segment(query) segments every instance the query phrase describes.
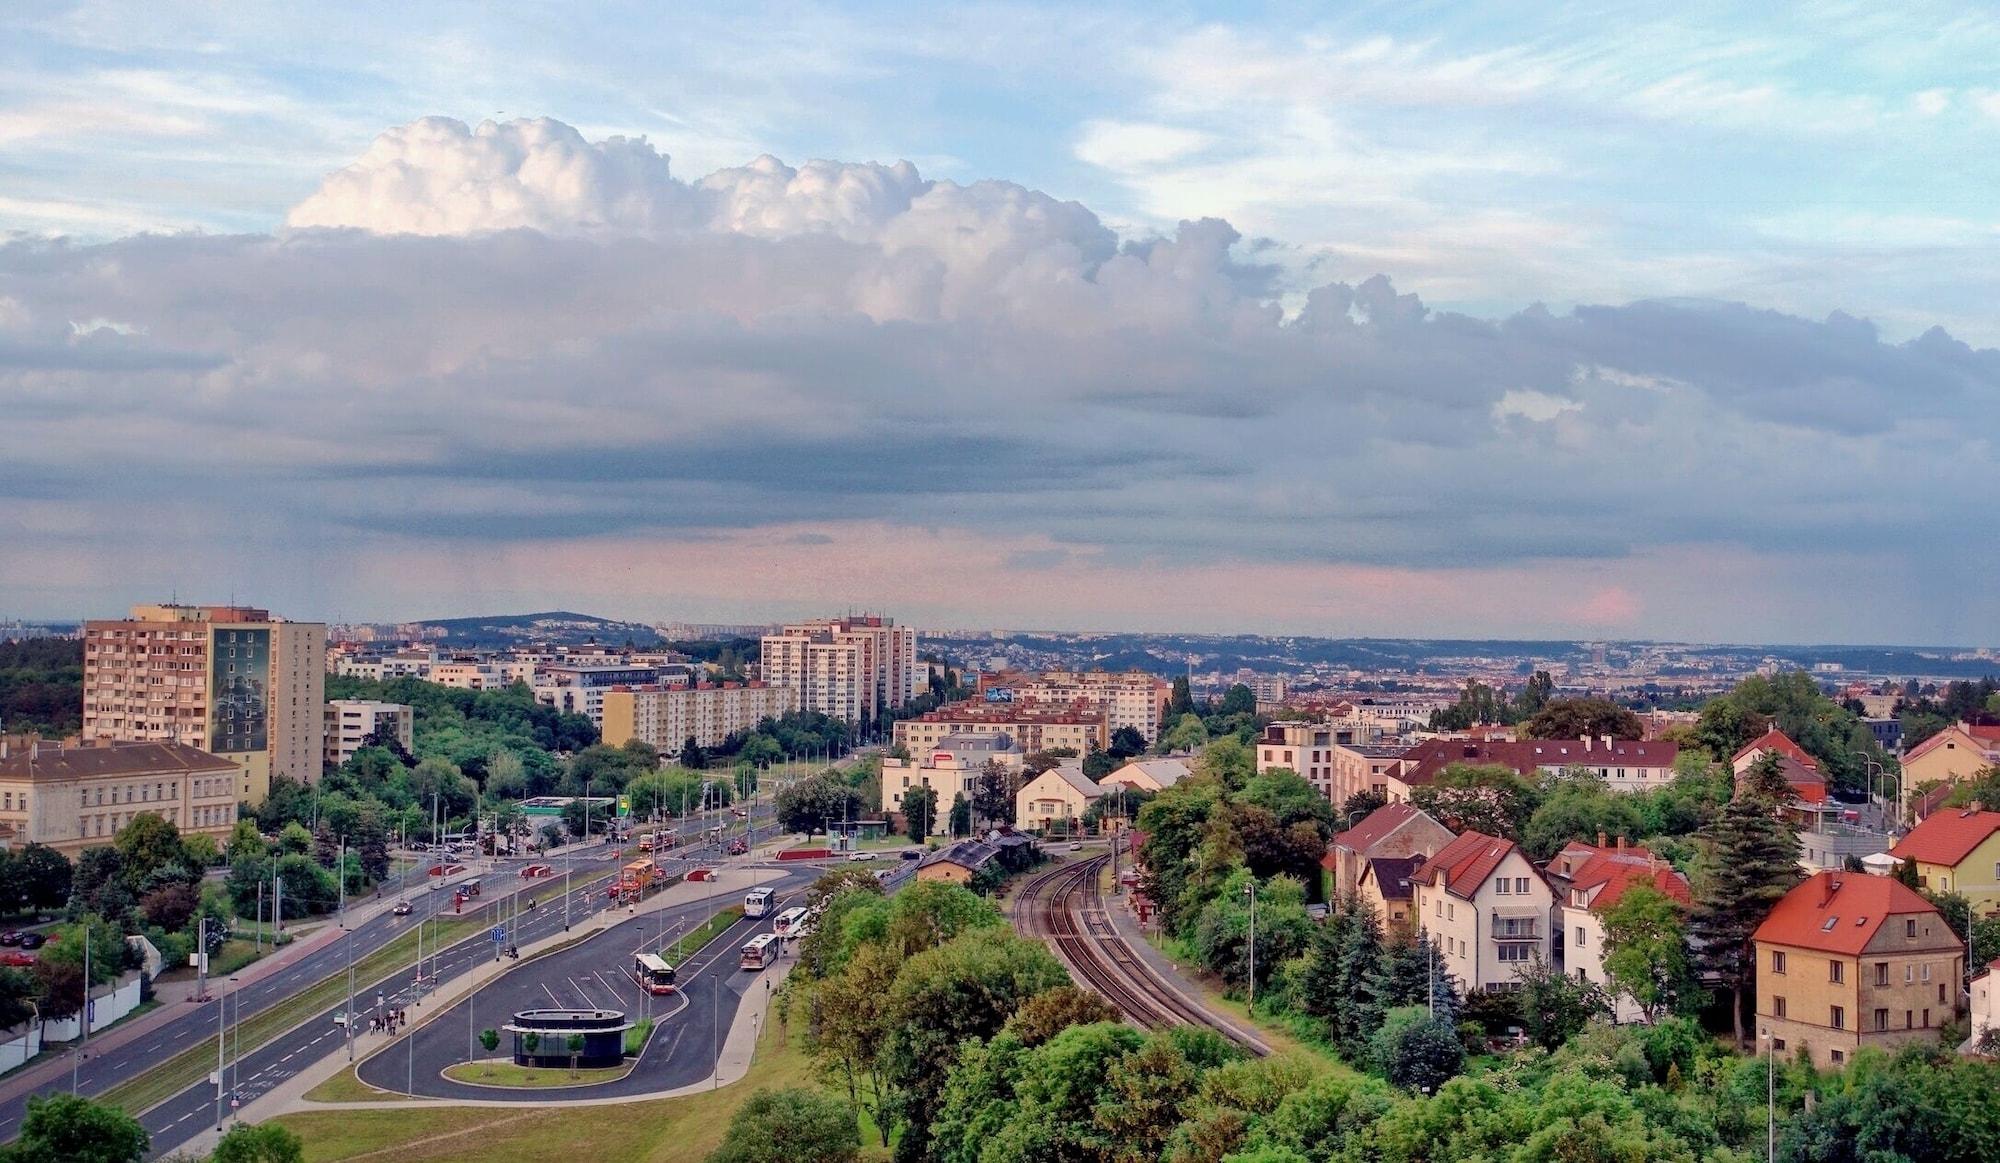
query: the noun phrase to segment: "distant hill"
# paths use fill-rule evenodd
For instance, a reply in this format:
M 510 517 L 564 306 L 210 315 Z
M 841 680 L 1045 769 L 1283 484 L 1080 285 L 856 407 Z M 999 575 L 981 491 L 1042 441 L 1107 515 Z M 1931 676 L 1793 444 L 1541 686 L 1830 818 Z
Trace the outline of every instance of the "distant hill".
M 603 644 L 620 645 L 629 639 L 641 647 L 658 644 L 661 638 L 652 626 L 568 611 L 547 611 L 536 613 L 423 620 L 420 625 L 442 629 L 445 643 L 463 646 L 513 645 L 535 641 L 563 645 L 578 645 L 593 640 Z

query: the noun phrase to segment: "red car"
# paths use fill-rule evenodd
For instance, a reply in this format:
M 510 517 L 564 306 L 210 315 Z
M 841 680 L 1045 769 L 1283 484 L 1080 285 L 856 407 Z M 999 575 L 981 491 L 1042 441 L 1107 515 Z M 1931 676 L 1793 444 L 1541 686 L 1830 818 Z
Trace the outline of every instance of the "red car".
M 0 954 L 0 966 L 15 967 L 27 967 L 35 964 L 35 958 L 23 952 L 13 949 L 9 949 L 5 952 Z

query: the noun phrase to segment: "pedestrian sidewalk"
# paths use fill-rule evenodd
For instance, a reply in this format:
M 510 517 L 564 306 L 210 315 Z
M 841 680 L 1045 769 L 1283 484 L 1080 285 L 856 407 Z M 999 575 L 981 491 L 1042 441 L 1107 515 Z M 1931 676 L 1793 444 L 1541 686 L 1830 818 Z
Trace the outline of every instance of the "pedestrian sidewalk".
M 593 937 L 634 915 L 628 911 L 604 908 L 566 933 L 556 933 L 523 948 L 520 962 L 481 963 L 472 972 L 442 986 L 436 994 L 409 1007 L 424 1012 L 412 1015 L 409 1026 L 399 1035 L 367 1034 L 355 1038 L 357 1063 L 402 1041 L 498 976 L 556 950 Z M 735 1013 L 715 1068 L 708 1078 L 679 1088 L 647 1094 L 597 1098 L 550 1098 L 550 1105 L 614 1105 L 676 1097 L 713 1090 L 740 1080 L 748 1073 L 767 1009 L 794 962 L 789 959 L 765 973 L 766 989 L 748 991 Z M 476 1106 L 522 1109 L 523 1103 L 499 1100 L 399 1098 L 353 1102 L 321 1102 L 303 1097 L 318 1085 L 350 1068 L 343 1054 L 332 1053 L 250 1102 L 236 1120 L 252 1124 L 293 1112 Z M 641 904 L 638 911 L 648 912 L 688 904 L 710 891 L 732 895 L 783 875 L 779 870 L 741 867 L 724 870 L 714 882 L 681 882 Z M 210 1127 L 179 1149 L 198 1156 L 212 1151 L 219 1135 Z

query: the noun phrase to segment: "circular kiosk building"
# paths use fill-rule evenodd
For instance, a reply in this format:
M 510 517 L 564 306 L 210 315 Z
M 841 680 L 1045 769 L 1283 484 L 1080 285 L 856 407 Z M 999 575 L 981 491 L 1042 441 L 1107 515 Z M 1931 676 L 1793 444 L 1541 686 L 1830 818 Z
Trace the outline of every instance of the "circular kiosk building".
M 547 1009 L 517 1012 L 504 1030 L 512 1036 L 513 1060 L 517 1065 L 536 1067 L 569 1067 L 572 1063 L 570 1038 L 580 1036 L 583 1042 L 573 1061 L 578 1068 L 616 1067 L 623 1061 L 624 1033 L 635 1026 L 619 1011 Z

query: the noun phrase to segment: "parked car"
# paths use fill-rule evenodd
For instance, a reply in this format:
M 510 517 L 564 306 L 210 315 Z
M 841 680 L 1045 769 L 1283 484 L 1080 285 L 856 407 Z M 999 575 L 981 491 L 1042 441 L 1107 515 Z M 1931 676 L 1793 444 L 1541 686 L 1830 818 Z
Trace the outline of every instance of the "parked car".
M 399 917 L 411 915 L 413 907 L 408 900 L 400 900 L 392 907 L 392 914 Z
M 858 851 L 849 853 L 847 859 L 852 862 L 865 862 L 873 859 L 873 854 Z
M 1082 844 L 1078 841 L 1072 841 L 1068 846 L 1068 850 L 1074 852 L 1082 850 Z
M 47 938 L 44 934 L 32 931 L 24 933 L 20 942 L 20 947 L 24 949 L 38 949 L 46 944 Z
M 16 949 L 10 949 L 4 953 L 0 953 L 0 966 L 15 967 L 28 967 L 35 964 L 36 959 L 29 955 Z
M 0 934 L 0 946 L 14 947 L 20 945 L 23 935 L 21 930 L 9 930 Z

